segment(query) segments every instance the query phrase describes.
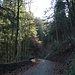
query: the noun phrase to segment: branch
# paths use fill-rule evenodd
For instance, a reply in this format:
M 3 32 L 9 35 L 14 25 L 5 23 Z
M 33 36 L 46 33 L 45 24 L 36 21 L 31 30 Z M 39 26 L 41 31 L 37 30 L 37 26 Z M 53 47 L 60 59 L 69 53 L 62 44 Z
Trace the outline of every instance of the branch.
M 15 17 L 15 14 L 11 9 L 2 7 L 0 5 L 0 8 L 1 10 L 10 11 L 12 12 Z

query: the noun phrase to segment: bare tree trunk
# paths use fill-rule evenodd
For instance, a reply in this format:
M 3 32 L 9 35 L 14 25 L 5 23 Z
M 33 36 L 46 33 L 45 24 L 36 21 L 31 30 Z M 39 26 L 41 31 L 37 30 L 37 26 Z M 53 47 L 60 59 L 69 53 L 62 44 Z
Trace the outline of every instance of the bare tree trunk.
M 17 40 L 18 36 L 19 24 L 19 0 L 18 1 L 18 7 L 17 18 L 17 25 L 16 29 L 17 27 L 16 36 L 15 47 L 15 58 L 16 56 L 18 51 L 17 49 L 18 39 Z M 17 58 L 16 57 L 16 59 L 17 59 Z

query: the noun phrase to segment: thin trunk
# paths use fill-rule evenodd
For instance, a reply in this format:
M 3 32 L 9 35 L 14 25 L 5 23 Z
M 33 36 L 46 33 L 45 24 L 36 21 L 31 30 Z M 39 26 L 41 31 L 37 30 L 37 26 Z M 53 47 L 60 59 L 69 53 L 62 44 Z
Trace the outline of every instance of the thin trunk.
M 57 23 L 55 18 L 56 30 L 56 36 L 57 44 L 59 44 L 59 39 L 58 34 Z
M 57 44 L 59 44 L 58 32 L 57 28 L 56 31 L 56 32 Z
M 17 40 L 18 36 L 19 24 L 19 0 L 18 1 L 18 7 L 17 18 L 17 27 L 16 36 L 15 47 L 15 58 L 17 54 L 18 49 L 17 51 L 17 49 L 18 39 Z M 16 59 L 17 59 L 17 58 L 16 57 Z
M 68 7 L 69 11 L 70 21 L 71 27 L 71 31 L 72 35 L 71 33 L 71 39 L 74 34 L 73 33 L 73 26 L 72 28 L 73 24 L 72 17 L 72 13 L 70 7 L 69 1 L 67 0 L 66 0 L 67 2 Z
M 73 0 L 72 2 L 72 7 L 74 18 L 75 16 L 75 2 Z
M 6 51 L 7 59 L 6 58 L 7 62 L 8 64 L 8 49 L 9 51 L 8 46 L 8 37 L 7 39 L 7 46 L 6 44 L 7 48 L 6 46 L 7 53 Z

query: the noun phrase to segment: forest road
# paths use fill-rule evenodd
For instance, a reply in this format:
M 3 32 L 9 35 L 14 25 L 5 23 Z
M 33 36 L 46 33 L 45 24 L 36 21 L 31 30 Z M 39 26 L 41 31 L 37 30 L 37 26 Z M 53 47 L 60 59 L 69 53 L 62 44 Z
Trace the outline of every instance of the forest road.
M 54 66 L 55 68 L 56 63 L 55 63 L 51 61 L 45 60 L 40 60 L 43 61 L 36 66 L 36 67 L 29 70 L 21 74 L 22 75 L 55 75 L 53 72 Z

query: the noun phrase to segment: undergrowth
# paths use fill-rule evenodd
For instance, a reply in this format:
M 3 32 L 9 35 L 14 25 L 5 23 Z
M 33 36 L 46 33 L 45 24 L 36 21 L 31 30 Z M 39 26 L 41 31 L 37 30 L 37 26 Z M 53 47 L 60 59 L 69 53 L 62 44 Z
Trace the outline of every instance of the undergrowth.
M 65 66 L 64 69 L 65 75 L 75 75 L 75 53 L 72 58 L 69 60 L 67 60 L 67 64 L 63 65 Z

